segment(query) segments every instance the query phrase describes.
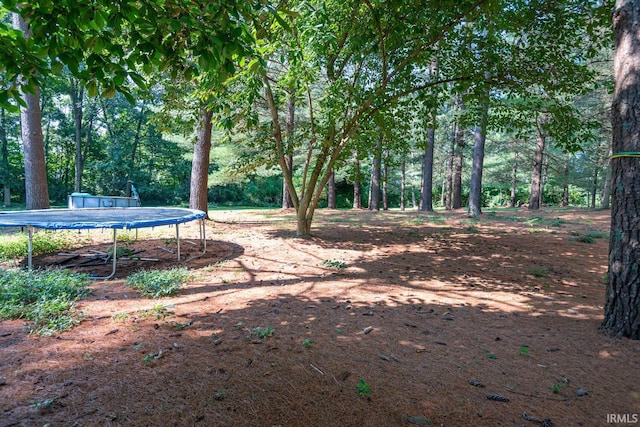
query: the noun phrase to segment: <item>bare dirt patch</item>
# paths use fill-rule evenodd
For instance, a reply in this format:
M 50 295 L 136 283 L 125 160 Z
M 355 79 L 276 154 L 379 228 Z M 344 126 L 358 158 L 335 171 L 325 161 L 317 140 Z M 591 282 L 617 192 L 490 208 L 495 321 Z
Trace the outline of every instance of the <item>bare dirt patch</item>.
M 640 342 L 610 338 L 598 330 L 602 317 L 608 245 L 609 212 L 576 210 L 517 211 L 484 214 L 478 221 L 459 213 L 319 211 L 311 239 L 296 239 L 290 211 L 213 212 L 207 225 L 208 253 L 187 263 L 195 277 L 176 297 L 150 300 L 125 287 L 123 278 L 135 270 L 179 266 L 165 235 L 147 234 L 126 245 L 157 261 L 122 261 L 114 280 L 92 282 L 93 294 L 77 304 L 86 317 L 76 328 L 48 338 L 26 334 L 21 321 L 0 321 L 0 425 L 99 426 L 327 426 L 476 425 L 488 426 L 541 425 L 547 418 L 556 426 L 598 426 L 607 424 L 609 414 L 640 414 L 640 375 L 637 370 Z M 108 249 L 109 234 L 93 233 L 77 252 Z M 187 258 L 199 250 L 194 243 L 182 243 Z M 185 227 L 185 239 L 196 241 L 197 227 Z M 83 268 L 102 275 L 110 266 Z M 35 265 L 50 264 L 52 257 L 41 257 Z

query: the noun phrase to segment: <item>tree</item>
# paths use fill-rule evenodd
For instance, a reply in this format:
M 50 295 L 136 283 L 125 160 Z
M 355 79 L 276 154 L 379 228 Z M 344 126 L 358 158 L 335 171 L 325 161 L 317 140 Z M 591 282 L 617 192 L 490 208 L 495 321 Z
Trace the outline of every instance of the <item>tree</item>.
M 640 47 L 640 0 L 617 0 L 613 18 L 615 37 L 614 72 L 615 86 L 612 108 L 612 215 L 609 250 L 609 266 L 607 278 L 606 301 L 604 309 L 604 318 L 601 327 L 611 335 L 640 339 L 640 270 L 638 263 L 640 259 L 640 226 L 637 220 L 640 209 L 640 175 L 636 173 L 640 154 L 640 122 L 637 117 L 640 106 L 640 55 L 637 51 Z
M 429 121 L 426 133 L 427 137 L 426 144 L 422 158 L 422 168 L 419 206 L 419 210 L 429 212 L 433 211 L 433 171 L 434 157 L 435 131 L 433 122 L 435 122 L 435 117 L 432 117 Z
M 24 41 L 25 27 L 20 31 L 9 31 L 4 22 L 0 23 L 0 106 L 15 110 L 14 100 L 25 108 L 34 108 L 29 98 L 35 96 L 42 80 L 53 74 L 59 74 L 66 66 L 92 96 L 112 97 L 119 91 L 132 102 L 131 84 L 144 88 L 148 85 L 140 72 L 150 73 L 157 69 L 167 70 L 172 77 L 180 76 L 189 82 L 199 76 L 198 83 L 206 88 L 225 79 L 235 71 L 236 61 L 249 55 L 255 40 L 249 26 L 254 16 L 262 12 L 266 14 L 274 13 L 274 9 L 259 2 L 215 2 L 195 6 L 190 0 L 179 0 L 174 2 L 154 1 L 139 1 L 104 2 L 87 7 L 87 3 L 68 0 L 20 3 L 9 0 L 0 5 L 0 12 L 11 11 L 28 25 L 31 31 L 28 43 Z M 28 206 L 44 207 L 42 200 L 30 202 L 36 188 L 43 199 L 46 194 L 46 168 L 40 156 L 42 148 L 38 147 L 37 132 L 33 131 L 27 135 L 35 145 L 25 152 L 26 181 Z M 38 120 L 34 112 L 28 119 Z
M 210 157 L 213 113 L 207 109 L 203 109 L 198 125 L 197 139 L 194 150 L 194 156 L 192 166 L 189 206 L 193 209 L 203 209 L 207 213 L 207 187 L 207 180 Z
M 482 179 L 484 156 L 484 149 L 486 137 L 488 117 L 488 104 L 482 108 L 480 122 L 474 127 L 474 145 L 472 171 L 470 184 L 469 205 L 469 213 L 473 216 L 477 216 L 481 214 L 482 200 Z
M 6 112 L 4 108 L 0 108 L 0 150 L 1 156 L 0 181 L 2 184 L 3 190 L 3 194 L 2 198 L 4 207 L 7 207 L 11 205 L 11 183 L 12 185 L 11 175 L 9 167 L 9 154 L 8 149 L 7 126 Z
M 44 149 L 44 143 L 41 124 L 41 114 L 39 98 L 40 92 L 38 87 L 29 87 L 21 86 L 20 91 L 22 97 L 21 108 L 22 139 L 23 143 L 25 170 L 26 209 L 48 209 L 50 205 L 46 169 L 46 163 Z M 31 37 L 31 31 L 20 14 L 14 12 L 13 17 L 14 27 L 23 33 L 26 40 Z
M 531 182 L 531 189 L 529 205 L 528 204 L 529 209 L 536 210 L 540 208 L 542 185 L 543 159 L 546 145 L 547 133 L 545 126 L 549 120 L 549 115 L 546 113 L 542 113 L 536 121 L 537 135 L 534 156 L 533 168 Z

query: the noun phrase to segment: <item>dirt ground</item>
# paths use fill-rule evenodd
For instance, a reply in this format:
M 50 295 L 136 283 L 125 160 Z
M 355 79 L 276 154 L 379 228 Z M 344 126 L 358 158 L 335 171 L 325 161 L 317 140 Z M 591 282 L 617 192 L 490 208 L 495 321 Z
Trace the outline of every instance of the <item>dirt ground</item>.
M 523 209 L 485 213 L 478 221 L 461 212 L 450 213 L 322 211 L 316 215 L 312 239 L 296 239 L 291 211 L 213 211 L 207 225 L 207 254 L 187 262 L 194 279 L 173 298 L 146 299 L 124 285 L 124 277 L 134 271 L 176 266 L 174 231 L 168 227 L 139 231 L 138 239 L 119 243 L 157 261 L 121 261 L 114 280 L 92 282 L 93 293 L 77 304 L 86 317 L 77 327 L 49 338 L 27 334 L 22 321 L 0 321 L 0 426 L 497 426 L 601 426 L 613 421 L 632 426 L 640 413 L 640 342 L 610 338 L 599 330 L 604 300 L 608 245 L 609 211 L 547 209 L 536 213 Z M 78 233 L 79 253 L 108 248 L 109 232 Z M 198 228 L 194 224 L 181 226 L 183 258 L 198 254 Z M 109 274 L 109 266 L 78 268 L 87 273 Z M 36 257 L 36 266 L 50 264 L 60 257 Z

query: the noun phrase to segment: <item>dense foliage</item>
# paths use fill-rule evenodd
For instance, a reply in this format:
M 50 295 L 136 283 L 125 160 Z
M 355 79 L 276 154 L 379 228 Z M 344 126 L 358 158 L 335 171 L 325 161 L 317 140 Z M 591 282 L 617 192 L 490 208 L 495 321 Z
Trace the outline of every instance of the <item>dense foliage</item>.
M 386 206 L 415 206 L 419 202 L 423 155 L 429 128 L 434 130 L 433 206 L 446 206 L 454 170 L 452 158 L 460 159 L 461 204 L 465 206 L 469 188 L 473 131 L 483 105 L 487 105 L 489 117 L 481 200 L 486 207 L 528 202 L 536 134 L 537 116 L 550 115 L 544 129 L 550 141 L 545 150 L 542 203 L 596 205 L 605 189 L 609 136 L 608 113 L 609 3 L 597 1 L 519 2 L 497 0 L 424 2 L 352 0 L 287 2 L 278 12 L 266 2 L 213 2 L 209 8 L 195 7 L 193 2 L 119 2 L 88 9 L 83 2 L 32 2 L 20 11 L 30 21 L 33 37 L 27 42 L 3 19 L 0 37 L 6 59 L 0 69 L 4 84 L 0 139 L 3 159 L 0 178 L 6 190 L 4 204 L 24 202 L 24 171 L 18 115 L 9 108 L 15 104 L 16 75 L 22 74 L 41 89 L 42 120 L 50 198 L 60 206 L 77 186 L 78 162 L 82 162 L 80 191 L 97 194 L 126 195 L 132 182 L 146 205 L 188 203 L 196 115 L 203 102 L 214 112 L 214 125 L 227 133 L 215 132 L 209 174 L 209 202 L 214 205 L 281 205 L 284 174 L 303 214 L 311 218 L 314 204 L 326 206 L 330 172 L 334 173 L 337 207 L 354 207 L 353 184 L 360 182 L 364 207 L 378 157 Z M 4 11 L 19 11 L 17 3 L 3 2 Z M 77 20 L 61 19 L 81 9 Z M 455 144 L 451 135 L 454 126 L 461 136 Z M 121 37 L 110 37 L 115 29 Z

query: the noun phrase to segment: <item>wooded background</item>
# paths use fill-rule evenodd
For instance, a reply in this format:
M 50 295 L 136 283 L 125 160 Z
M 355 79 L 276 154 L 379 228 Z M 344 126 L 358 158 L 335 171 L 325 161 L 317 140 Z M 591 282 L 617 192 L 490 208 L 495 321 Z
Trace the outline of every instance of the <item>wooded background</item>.
M 291 206 L 277 156 L 290 161 L 293 181 L 300 187 L 310 172 L 309 156 L 328 156 L 316 147 L 330 145 L 331 175 L 321 189 L 320 206 L 369 208 L 462 207 L 469 205 L 474 151 L 480 122 L 486 112 L 483 174 L 481 178 L 481 206 L 555 205 L 608 206 L 612 45 L 605 5 L 600 2 L 453 2 L 425 7 L 421 2 L 335 2 L 299 2 L 288 2 L 285 7 L 256 19 L 258 48 L 236 64 L 237 76 L 221 85 L 204 86 L 175 73 L 155 71 L 145 76 L 148 86 L 122 94 L 81 77 L 67 65 L 39 79 L 39 95 L 49 197 L 53 204 L 65 205 L 68 193 L 83 192 L 104 195 L 126 195 L 132 182 L 138 189 L 145 205 L 175 205 L 189 202 L 191 167 L 202 100 L 207 100 L 213 124 L 207 198 L 210 205 Z M 25 174 L 19 113 L 0 109 L 1 173 L 4 207 L 25 204 Z M 342 132 L 350 144 L 334 144 L 330 138 Z M 274 116 L 279 122 L 280 142 L 274 140 Z M 198 52 L 186 49 L 178 54 L 192 59 Z M 4 22 L 9 24 L 11 14 L 5 9 Z M 86 19 L 95 24 L 96 15 Z

